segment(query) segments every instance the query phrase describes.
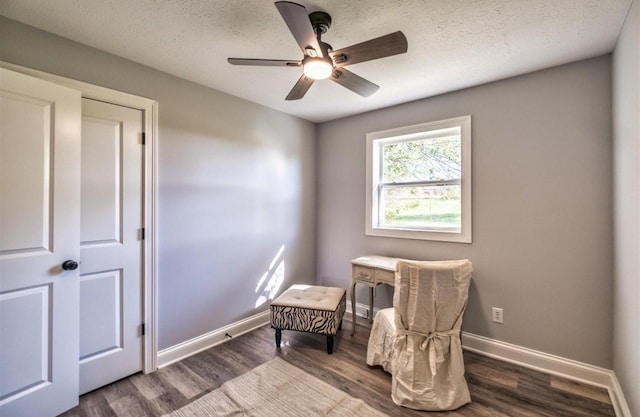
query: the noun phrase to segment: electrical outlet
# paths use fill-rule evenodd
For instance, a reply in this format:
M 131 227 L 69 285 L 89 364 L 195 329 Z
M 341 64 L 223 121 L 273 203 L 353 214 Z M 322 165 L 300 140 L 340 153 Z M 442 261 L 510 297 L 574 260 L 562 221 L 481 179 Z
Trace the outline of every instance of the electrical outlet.
M 503 309 L 501 308 L 496 307 L 492 307 L 492 321 L 496 323 L 503 323 Z

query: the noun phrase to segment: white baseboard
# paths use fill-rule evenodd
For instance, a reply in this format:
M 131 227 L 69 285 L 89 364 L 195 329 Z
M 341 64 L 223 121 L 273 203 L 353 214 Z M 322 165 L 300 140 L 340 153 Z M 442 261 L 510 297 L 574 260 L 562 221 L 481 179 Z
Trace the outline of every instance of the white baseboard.
M 225 342 L 230 339 L 226 334 L 236 337 L 269 323 L 270 321 L 270 312 L 267 310 L 234 323 L 165 349 L 158 352 L 158 368 L 164 367 L 207 349 Z
M 356 303 L 356 315 L 360 317 L 368 318 L 369 308 L 369 306 L 364 304 L 358 303 Z M 347 299 L 346 304 L 346 312 L 350 313 L 352 312 L 351 305 L 351 301 Z M 374 308 L 373 311 L 373 316 L 376 316 L 375 315 L 379 310 L 378 308 Z
M 470 351 L 535 370 L 554 375 L 565 377 L 583 383 L 603 388 L 608 388 L 612 371 L 576 361 L 504 342 L 473 334 L 463 331 L 461 336 L 463 348 Z
M 608 388 L 612 403 L 617 417 L 633 417 L 625 398 L 624 394 L 615 373 L 613 373 L 612 386 Z
M 607 389 L 617 417 L 632 417 L 625 399 L 623 392 L 613 371 L 561 357 L 466 332 L 462 332 L 461 336 L 463 348 L 473 352 L 507 362 L 516 364 L 527 368 L 577 381 L 582 383 Z M 356 315 L 363 317 L 368 317 L 369 306 L 364 304 L 356 303 Z M 351 312 L 351 303 L 347 301 L 347 311 Z M 374 315 L 379 311 L 374 308 Z
M 483 355 L 545 373 L 562 377 L 601 388 L 607 389 L 617 417 L 632 417 L 624 396 L 623 392 L 613 371 L 561 357 L 469 333 L 462 332 L 462 344 L 464 349 Z

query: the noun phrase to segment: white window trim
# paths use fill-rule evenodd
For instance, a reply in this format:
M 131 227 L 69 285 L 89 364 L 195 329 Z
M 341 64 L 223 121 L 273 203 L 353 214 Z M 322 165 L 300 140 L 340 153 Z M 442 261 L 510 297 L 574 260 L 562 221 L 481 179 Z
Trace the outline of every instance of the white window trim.
M 366 134 L 366 220 L 365 235 L 412 239 L 467 243 L 472 243 L 472 227 L 471 216 L 472 208 L 471 199 L 472 195 L 471 184 L 471 116 L 463 116 L 455 118 L 380 131 Z M 379 151 L 374 142 L 381 139 L 392 138 L 402 138 L 407 139 L 413 136 L 423 136 L 427 131 L 445 129 L 454 127 L 461 127 L 462 166 L 461 183 L 462 211 L 461 216 L 461 231 L 431 231 L 402 228 L 377 227 L 375 217 L 378 211 L 373 209 L 378 203 L 377 183 L 380 167 L 374 165 L 374 161 L 380 161 L 379 155 L 373 153 Z

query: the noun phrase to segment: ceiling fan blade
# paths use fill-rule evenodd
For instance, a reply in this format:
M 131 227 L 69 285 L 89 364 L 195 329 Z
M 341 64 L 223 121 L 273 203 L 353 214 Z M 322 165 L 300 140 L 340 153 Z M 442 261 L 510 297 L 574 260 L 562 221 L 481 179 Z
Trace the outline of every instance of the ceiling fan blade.
M 399 31 L 386 35 L 334 51 L 329 53 L 337 67 L 348 65 L 403 53 L 407 52 L 408 46 L 406 37 L 401 31 Z
M 233 58 L 227 58 L 228 62 L 233 65 L 238 65 L 261 66 L 275 66 L 298 67 L 302 65 L 301 61 L 287 60 L 260 59 Z
M 303 97 L 314 82 L 314 80 L 303 75 L 302 75 L 291 90 L 285 100 L 297 100 Z
M 306 8 L 299 4 L 287 1 L 277 1 L 275 4 L 298 44 L 305 55 L 310 55 L 308 48 L 312 48 L 320 58 L 323 56 L 322 52 L 309 18 Z
M 368 97 L 374 93 L 379 89 L 379 86 L 351 72 L 344 68 L 338 68 L 340 69 L 335 69 L 330 79 L 350 90 L 364 97 Z

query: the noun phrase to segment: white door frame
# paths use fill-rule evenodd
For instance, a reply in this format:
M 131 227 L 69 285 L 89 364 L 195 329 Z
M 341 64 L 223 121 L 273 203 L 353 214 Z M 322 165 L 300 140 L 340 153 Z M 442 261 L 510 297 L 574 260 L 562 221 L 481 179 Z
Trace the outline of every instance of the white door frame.
M 40 71 L 6 62 L 0 60 L 0 67 L 32 76 L 81 91 L 83 97 L 141 110 L 144 115 L 145 138 L 144 159 L 143 223 L 145 231 L 143 269 L 143 298 L 145 331 L 144 340 L 144 373 L 154 372 L 157 368 L 157 216 L 157 192 L 158 164 L 157 151 L 158 127 L 158 102 L 152 99 L 141 97 Z

